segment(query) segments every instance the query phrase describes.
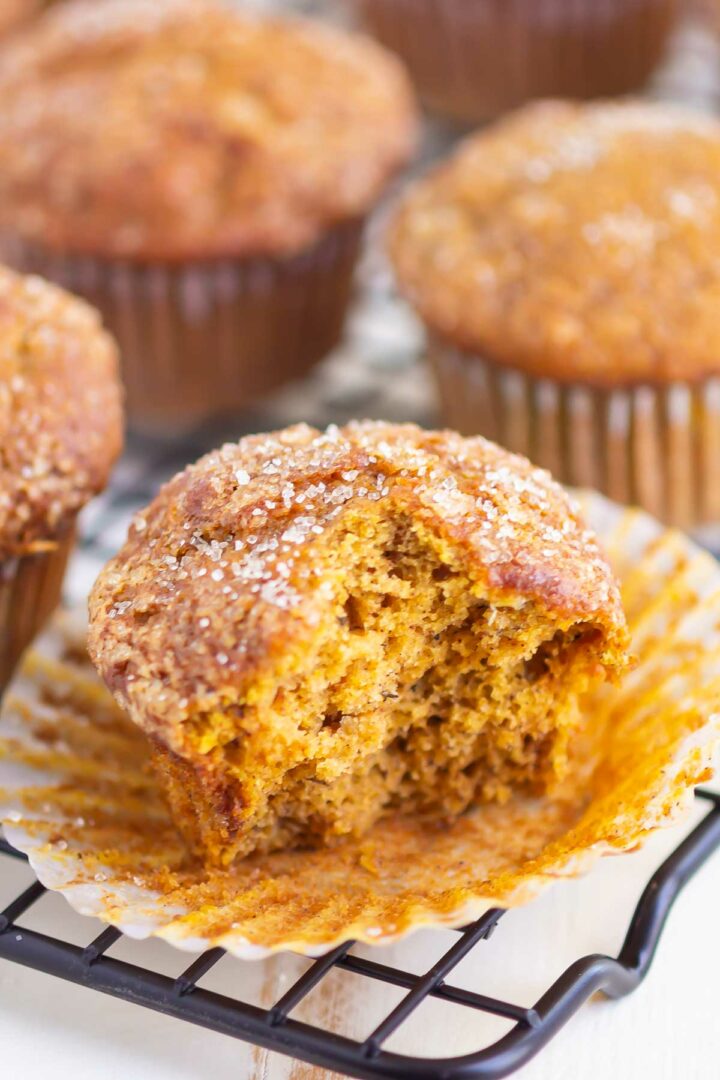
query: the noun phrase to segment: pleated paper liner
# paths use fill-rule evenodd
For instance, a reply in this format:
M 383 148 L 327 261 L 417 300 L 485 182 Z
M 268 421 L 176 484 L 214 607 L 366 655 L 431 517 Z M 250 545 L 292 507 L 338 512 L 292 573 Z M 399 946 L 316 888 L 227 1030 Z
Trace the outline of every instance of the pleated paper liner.
M 33 552 L 0 562 L 0 699 L 24 650 L 34 639 L 59 603 L 67 561 L 74 545 L 74 528 L 57 540 Z
M 665 529 L 642 512 L 622 510 L 595 494 L 582 498 L 589 521 L 602 538 L 622 583 L 638 663 L 618 688 L 604 687 L 586 705 L 586 727 L 572 742 L 570 776 L 553 796 L 478 807 L 451 826 L 422 817 L 398 817 L 380 822 L 361 840 L 348 840 L 331 849 L 251 856 L 231 871 L 209 871 L 192 862 L 172 826 L 149 766 L 145 739 L 120 713 L 89 667 L 78 638 L 59 622 L 26 660 L 20 676 L 9 691 L 0 722 L 0 813 L 9 842 L 26 853 L 42 883 L 63 893 L 77 911 L 97 916 L 135 937 L 158 936 L 185 950 L 218 945 L 243 958 L 257 958 L 285 948 L 316 956 L 348 939 L 384 944 L 422 926 L 461 926 L 491 907 L 524 904 L 556 880 L 584 873 L 601 855 L 631 851 L 657 829 L 674 822 L 691 801 L 693 786 L 707 779 L 720 730 L 720 566 L 682 535 Z
M 98 309 L 120 345 L 128 418 L 135 427 L 171 433 L 178 427 L 187 428 L 211 416 L 236 411 L 289 380 L 300 377 L 333 348 L 342 335 L 362 233 L 362 221 L 353 221 L 336 225 L 309 249 L 289 258 L 256 257 L 243 259 L 219 258 L 164 264 L 56 253 L 12 236 L 0 237 L 0 253 L 5 262 L 27 273 L 36 273 L 84 297 Z
M 504 368 L 435 340 L 430 343 L 429 356 L 440 394 L 444 422 L 464 434 L 481 434 L 549 469 L 558 480 L 574 486 L 595 488 L 618 502 L 640 506 L 667 523 L 691 531 L 720 522 L 720 485 L 716 479 L 720 456 L 720 377 L 710 377 L 693 384 L 679 382 L 605 389 L 532 377 L 518 370 Z
M 586 98 L 627 93 L 642 87 L 661 59 L 676 17 L 678 0 L 462 0 L 356 0 L 366 26 L 376 37 L 404 59 L 423 99 L 431 109 L 466 123 L 488 120 L 531 99 L 548 96 Z

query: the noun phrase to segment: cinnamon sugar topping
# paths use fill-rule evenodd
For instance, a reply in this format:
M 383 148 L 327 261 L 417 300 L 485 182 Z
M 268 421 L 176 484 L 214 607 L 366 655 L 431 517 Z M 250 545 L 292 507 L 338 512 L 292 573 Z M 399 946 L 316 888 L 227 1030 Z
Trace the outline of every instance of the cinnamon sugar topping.
M 73 0 L 53 8 L 6 49 L 0 62 L 0 213 L 8 229 L 47 246 L 96 254 L 168 259 L 217 255 L 290 254 L 312 245 L 329 225 L 364 215 L 390 176 L 408 157 L 414 141 L 415 116 L 409 84 L 398 61 L 368 40 L 301 19 L 263 19 L 210 0 Z
M 38 278 L 22 276 L 0 266 L 0 559 L 50 545 L 78 510 L 104 486 L 111 466 L 120 451 L 122 438 L 121 396 L 117 372 L 117 356 L 113 341 L 102 327 L 97 313 L 85 303 Z
M 617 590 L 600 549 L 563 492 L 545 472 L 480 438 L 466 439 L 449 432 L 425 432 L 414 426 L 364 422 L 320 432 L 304 425 L 226 445 L 174 477 L 131 527 L 125 547 L 101 574 L 91 598 L 91 650 L 105 678 L 136 720 L 156 735 L 170 739 L 187 710 L 179 702 L 210 700 L 219 686 L 241 686 L 267 661 L 303 638 L 318 624 L 327 601 L 322 566 L 343 516 L 384 502 L 392 514 L 404 513 L 462 555 L 488 593 L 518 606 L 531 598 L 551 611 L 599 621 L 621 634 L 623 620 Z
M 720 370 L 720 324 L 716 316 L 720 290 L 720 265 L 715 254 L 720 240 L 720 124 L 713 118 L 671 105 L 631 102 L 582 106 L 552 102 L 533 105 L 466 141 L 454 157 L 413 188 L 395 220 L 390 246 L 400 285 L 432 330 L 461 348 L 541 377 L 613 385 L 647 381 L 692 380 Z

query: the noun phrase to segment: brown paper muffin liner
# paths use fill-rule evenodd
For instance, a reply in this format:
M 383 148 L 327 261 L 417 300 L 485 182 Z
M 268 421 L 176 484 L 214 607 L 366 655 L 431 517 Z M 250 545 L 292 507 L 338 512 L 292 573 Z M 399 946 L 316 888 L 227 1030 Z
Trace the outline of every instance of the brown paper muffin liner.
M 82 296 L 99 309 L 119 343 L 129 420 L 135 427 L 170 432 L 178 426 L 189 427 L 211 416 L 237 410 L 286 381 L 301 376 L 336 345 L 341 336 L 361 240 L 362 222 L 355 221 L 335 226 L 313 247 L 290 258 L 207 259 L 175 264 L 145 263 L 54 253 L 11 236 L 2 238 L 0 250 L 5 261 L 26 273 L 36 273 Z
M 518 370 L 504 368 L 435 340 L 430 342 L 429 355 L 439 390 L 444 421 L 464 434 L 481 434 L 549 469 L 557 479 L 570 485 L 595 488 L 618 502 L 639 505 L 667 523 L 691 530 L 720 521 L 720 377 L 712 377 L 693 385 L 679 382 L 608 389 L 531 377 Z
M 66 565 L 74 544 L 74 532 L 72 530 L 55 543 L 42 550 L 0 562 L 0 699 L 23 652 L 38 634 L 60 601 Z
M 423 926 L 461 926 L 493 907 L 523 904 L 555 881 L 585 872 L 602 855 L 632 851 L 658 828 L 673 823 L 692 800 L 693 785 L 708 778 L 720 731 L 720 565 L 681 534 L 665 529 L 643 512 L 624 510 L 595 494 L 582 499 L 588 523 L 598 532 L 621 581 L 637 662 L 618 687 L 603 687 L 585 703 L 586 723 L 570 745 L 570 773 L 560 789 L 537 800 L 518 796 L 503 805 L 478 806 L 451 825 L 424 817 L 400 816 L 377 823 L 362 839 L 347 839 L 329 849 L 253 855 L 229 870 L 209 870 L 193 861 L 174 829 L 149 762 L 150 750 L 142 733 L 119 711 L 82 654 L 82 638 L 60 621 L 28 655 L 0 714 L 0 816 L 9 842 L 26 853 L 43 884 L 62 893 L 78 912 L 100 917 L 134 937 L 158 936 L 185 950 L 218 945 L 243 958 L 258 958 L 285 948 L 315 956 L 348 939 L 385 944 Z
M 661 59 L 674 19 L 677 0 L 459 0 L 357 0 L 367 28 L 405 60 L 422 97 L 431 109 L 468 123 L 488 119 L 533 98 L 548 96 L 587 98 L 627 93 L 642 86 Z

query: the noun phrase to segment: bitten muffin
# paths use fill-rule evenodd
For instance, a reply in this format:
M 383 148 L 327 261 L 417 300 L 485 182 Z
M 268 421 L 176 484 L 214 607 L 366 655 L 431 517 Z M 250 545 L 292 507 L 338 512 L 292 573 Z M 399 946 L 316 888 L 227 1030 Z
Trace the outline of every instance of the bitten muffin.
M 413 148 L 416 120 L 409 83 L 398 61 L 372 42 L 305 20 L 257 17 L 209 0 L 75 0 L 50 11 L 0 53 L 0 241 L 10 263 L 68 285 L 97 305 L 120 342 L 130 419 L 146 426 L 186 424 L 240 406 L 288 378 L 299 375 L 331 349 L 340 336 L 365 216 Z
M 408 194 L 391 228 L 390 247 L 400 286 L 425 322 L 446 421 L 465 433 L 481 433 L 549 468 L 560 481 L 597 488 L 619 501 L 637 503 L 669 522 L 688 528 L 720 519 L 720 261 L 720 124 L 712 118 L 673 106 L 632 103 L 585 106 L 547 102 L 531 106 L 466 142 L 452 159 L 431 173 Z
M 663 56 L 678 9 L 677 0 L 355 0 L 367 28 L 405 60 L 424 102 L 433 110 L 467 123 L 487 120 L 532 99 L 551 96 L 586 98 L 623 94 L 642 88 Z
M 0 266 L 0 696 L 20 656 L 59 601 L 66 560 L 72 547 L 75 519 L 82 506 L 103 487 L 122 443 L 121 401 L 115 344 L 103 329 L 97 314 L 88 305 L 38 278 L 21 276 Z
M 627 631 L 615 582 L 593 536 L 587 532 L 565 493 L 544 473 L 484 440 L 366 421 L 321 432 L 303 425 L 224 446 L 174 478 L 132 525 L 126 545 L 99 577 L 91 597 L 90 654 L 112 692 L 151 739 L 175 820 L 196 852 L 209 862 L 225 864 L 252 851 L 327 844 L 346 834 L 360 834 L 383 814 L 414 810 L 450 819 L 478 800 L 504 800 L 514 791 L 543 792 L 564 776 L 568 735 L 580 719 L 579 697 L 593 681 L 624 666 Z

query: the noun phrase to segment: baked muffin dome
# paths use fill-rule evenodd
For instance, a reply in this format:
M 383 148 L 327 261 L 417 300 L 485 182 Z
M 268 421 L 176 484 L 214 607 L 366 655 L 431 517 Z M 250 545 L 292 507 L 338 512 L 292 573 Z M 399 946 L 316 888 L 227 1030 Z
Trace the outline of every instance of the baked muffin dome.
M 110 469 L 122 445 L 122 413 L 115 344 L 103 329 L 97 313 L 84 302 L 38 278 L 24 277 L 0 266 L 0 561 L 46 547 L 65 530 L 82 506 L 106 484 Z
M 650 381 L 695 380 L 720 369 L 720 261 L 720 122 L 707 116 L 667 104 L 623 103 L 582 106 L 554 101 L 530 106 L 467 141 L 456 155 L 413 187 L 395 220 L 390 247 L 400 285 L 431 330 L 461 348 L 532 375 L 612 387 Z
M 311 245 L 329 225 L 362 216 L 398 165 L 410 154 L 415 130 L 412 96 L 400 62 L 368 40 L 303 20 L 258 18 L 210 0 L 75 0 L 53 9 L 6 47 L 0 59 L 0 216 L 23 238 L 65 251 L 163 260 L 225 255 L 289 255 Z
M 578 720 L 578 696 L 596 677 L 623 666 L 627 633 L 615 582 L 593 537 L 586 531 L 563 491 L 544 473 L 483 440 L 368 421 L 321 433 L 304 425 L 226 445 L 176 476 L 134 522 L 124 547 L 99 576 L 91 598 L 90 654 L 117 699 L 153 740 L 175 818 L 195 849 L 210 862 L 227 862 L 254 849 L 324 843 L 349 832 L 360 833 L 381 815 L 399 809 L 455 815 L 476 799 L 506 798 L 513 789 L 542 791 L 563 774 L 567 735 Z

